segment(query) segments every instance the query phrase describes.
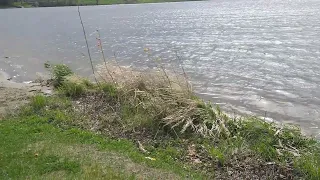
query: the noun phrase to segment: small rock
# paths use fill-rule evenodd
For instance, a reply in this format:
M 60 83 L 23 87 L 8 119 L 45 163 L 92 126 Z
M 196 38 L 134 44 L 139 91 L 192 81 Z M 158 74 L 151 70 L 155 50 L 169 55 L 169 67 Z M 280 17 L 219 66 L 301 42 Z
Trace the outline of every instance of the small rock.
M 28 84 L 32 83 L 32 81 L 25 81 L 22 83 Z
M 267 162 L 266 165 L 274 165 L 276 163 L 274 162 Z
M 145 158 L 150 160 L 155 161 L 157 159 L 150 157 L 145 157 Z
M 141 143 L 142 142 L 138 141 L 139 150 L 143 152 L 144 153 L 148 153 L 147 149 L 146 151 L 145 149 Z
M 197 164 L 198 164 L 202 163 L 200 159 L 198 158 L 197 158 L 192 161 Z

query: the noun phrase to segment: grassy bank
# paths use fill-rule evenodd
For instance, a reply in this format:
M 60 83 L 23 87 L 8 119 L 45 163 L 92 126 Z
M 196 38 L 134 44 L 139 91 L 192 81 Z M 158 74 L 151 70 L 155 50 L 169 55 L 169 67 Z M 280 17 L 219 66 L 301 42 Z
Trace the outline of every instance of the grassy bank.
M 320 179 L 320 145 L 317 141 L 302 135 L 300 129 L 292 125 L 277 125 L 265 122 L 257 117 L 246 117 L 230 118 L 217 107 L 196 97 L 184 77 L 174 76 L 165 71 L 153 72 L 137 72 L 127 68 L 107 64 L 99 67 L 99 73 L 98 83 L 94 83 L 73 74 L 71 70 L 65 65 L 47 65 L 53 78 L 47 82 L 56 87 L 56 93 L 49 97 L 39 95 L 32 98 L 30 104 L 21 108 L 18 112 L 7 116 L 6 120 L 0 122 L 0 159 L 0 178 L 26 179 L 61 178 L 72 179 L 76 178 L 87 179 L 152 179 L 156 177 L 170 179 L 247 179 Z
M 0 143 L 0 153 L 1 157 L 0 166 L 0 179 L 93 179 L 150 179 L 156 177 L 175 179 L 188 176 L 195 178 L 200 178 L 200 176 L 185 169 L 171 159 L 162 159 L 166 156 L 165 152 L 158 151 L 153 154 L 157 161 L 152 161 L 139 151 L 133 143 L 127 140 L 120 140 L 112 139 L 70 126 L 59 127 L 54 120 L 50 122 L 51 116 L 41 116 L 33 115 L 20 116 L 15 119 L 10 119 L 0 122 L 0 137 L 2 140 Z M 56 111 L 58 113 L 64 114 L 62 112 Z
M 12 6 L 15 7 L 19 7 L 28 8 L 33 7 L 32 4 L 30 4 L 26 2 L 13 2 Z
M 0 5 L 0 9 L 4 9 L 17 8 L 27 8 L 34 7 L 33 5 L 26 2 L 21 2 L 23 3 L 19 2 L 13 2 L 12 4 L 6 5 Z

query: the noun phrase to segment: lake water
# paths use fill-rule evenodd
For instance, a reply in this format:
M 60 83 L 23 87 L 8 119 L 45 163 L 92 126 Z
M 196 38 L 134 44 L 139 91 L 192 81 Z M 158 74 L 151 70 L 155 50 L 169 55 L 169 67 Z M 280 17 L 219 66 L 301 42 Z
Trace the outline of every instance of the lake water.
M 95 63 L 101 63 L 96 40 L 97 35 L 96 30 L 100 31 L 106 55 L 110 58 L 115 54 L 122 65 L 130 65 L 137 68 L 153 68 L 156 64 L 148 60 L 143 48 L 149 48 L 153 57 L 161 57 L 166 64 L 166 68 L 171 69 L 177 67 L 176 51 L 180 57 L 197 93 L 209 100 L 220 105 L 231 113 L 247 113 L 262 116 L 282 122 L 289 122 L 300 124 L 306 133 L 319 136 L 320 130 L 320 0 L 216 0 L 212 1 L 150 4 L 80 7 L 87 33 L 91 52 Z M 43 63 L 47 61 L 69 63 L 73 69 L 84 75 L 89 75 L 91 72 L 81 26 L 76 7 L 58 7 L 56 8 L 10 9 L 0 10 L 0 70 L 9 73 L 17 81 L 27 81 L 35 78 L 35 73 L 43 71 Z

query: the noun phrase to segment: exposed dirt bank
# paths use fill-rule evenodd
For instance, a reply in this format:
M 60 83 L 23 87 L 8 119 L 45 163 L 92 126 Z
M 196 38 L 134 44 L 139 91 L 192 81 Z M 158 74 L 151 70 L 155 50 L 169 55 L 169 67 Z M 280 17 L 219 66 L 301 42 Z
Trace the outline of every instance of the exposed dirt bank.
M 39 83 L 20 83 L 14 82 L 10 80 L 11 78 L 5 73 L 0 71 L 0 120 L 2 119 L 5 114 L 15 111 L 16 108 L 22 105 L 27 103 L 31 95 L 41 92 L 45 94 L 50 94 L 51 92 L 51 88 L 49 87 L 43 86 Z

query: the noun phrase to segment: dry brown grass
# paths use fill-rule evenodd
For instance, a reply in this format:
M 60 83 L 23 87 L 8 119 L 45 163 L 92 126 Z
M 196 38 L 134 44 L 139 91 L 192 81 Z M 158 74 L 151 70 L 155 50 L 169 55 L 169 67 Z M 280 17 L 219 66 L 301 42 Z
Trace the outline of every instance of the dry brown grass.
M 98 72 L 100 80 L 103 83 L 111 84 L 116 87 L 118 95 L 117 99 L 121 106 L 122 105 L 128 106 L 133 109 L 137 114 L 142 112 L 143 116 L 140 118 L 145 118 L 162 125 L 169 127 L 174 131 L 178 130 L 182 134 L 186 132 L 192 132 L 202 136 L 218 137 L 221 135 L 228 136 L 229 133 L 225 125 L 226 116 L 212 107 L 210 103 L 206 103 L 195 96 L 185 76 L 178 74 L 168 72 L 162 67 L 155 70 L 142 71 L 137 71 L 127 67 L 123 67 L 119 66 L 115 63 L 106 63 L 98 66 Z

